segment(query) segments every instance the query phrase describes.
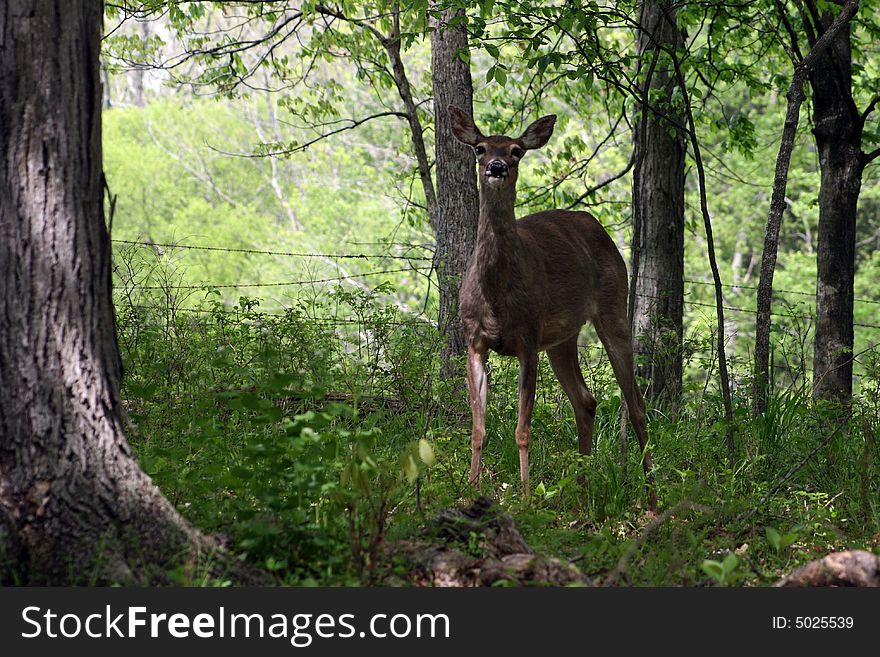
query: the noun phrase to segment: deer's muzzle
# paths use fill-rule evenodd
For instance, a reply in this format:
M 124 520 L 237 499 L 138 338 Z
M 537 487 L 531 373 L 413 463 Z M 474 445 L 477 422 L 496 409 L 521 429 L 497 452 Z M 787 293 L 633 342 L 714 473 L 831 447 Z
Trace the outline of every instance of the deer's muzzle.
M 507 176 L 509 171 L 507 164 L 500 160 L 491 160 L 486 167 L 486 177 L 503 178 Z

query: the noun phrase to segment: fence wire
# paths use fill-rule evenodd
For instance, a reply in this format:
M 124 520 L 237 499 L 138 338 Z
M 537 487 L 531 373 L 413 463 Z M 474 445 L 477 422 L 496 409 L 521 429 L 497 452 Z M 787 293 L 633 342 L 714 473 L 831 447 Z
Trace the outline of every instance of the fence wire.
M 368 261 L 373 260 L 401 260 L 411 262 L 432 262 L 432 257 L 409 254 L 368 253 L 322 253 L 277 251 L 205 245 L 179 244 L 137 240 L 113 239 L 112 243 L 148 248 L 180 249 L 300 258 L 347 259 Z M 136 289 L 169 291 L 176 290 L 263 288 L 308 285 L 330 283 L 398 273 L 432 271 L 432 266 L 412 266 L 368 272 L 357 272 L 342 276 L 264 283 L 229 283 L 217 284 L 207 283 L 184 285 L 138 285 Z M 771 316 L 794 320 L 812 321 L 816 318 L 812 315 L 772 312 Z M 803 291 L 773 288 L 774 296 L 787 294 L 815 298 L 815 294 Z M 723 310 L 754 315 L 757 309 L 723 305 Z M 714 308 L 716 304 L 684 299 L 684 306 Z M 721 286 L 728 289 L 758 290 L 758 286 L 726 283 Z M 714 286 L 714 282 L 685 278 L 682 283 L 703 286 Z M 880 299 L 853 298 L 854 303 L 880 305 Z M 854 322 L 852 326 L 870 329 L 880 329 L 880 324 Z M 357 242 L 363 246 L 395 246 L 390 244 L 379 242 Z M 428 249 L 423 245 L 396 244 L 407 249 Z M 637 293 L 638 297 L 659 300 L 659 296 Z M 650 281 L 672 280 L 668 278 L 647 277 Z M 114 289 L 121 289 L 125 287 L 114 285 Z M 212 312 L 198 310 L 194 312 Z

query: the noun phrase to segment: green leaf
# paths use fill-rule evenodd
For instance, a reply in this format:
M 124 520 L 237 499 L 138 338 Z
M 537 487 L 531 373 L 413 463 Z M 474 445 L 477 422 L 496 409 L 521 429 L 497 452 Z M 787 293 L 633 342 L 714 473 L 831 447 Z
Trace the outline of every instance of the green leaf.
M 550 56 L 541 56 L 537 61 L 539 74 L 543 74 L 548 66 L 550 62 Z
M 707 559 L 702 562 L 701 567 L 704 572 L 711 577 L 719 582 L 722 582 L 724 577 L 724 570 L 720 562 Z
M 458 59 L 466 64 L 470 64 L 470 53 L 467 47 L 457 48 L 455 53 L 454 58 Z
M 783 550 L 784 549 L 790 546 L 797 540 L 799 536 L 797 533 L 792 532 L 790 533 L 786 533 L 782 535 L 780 544 Z
M 410 484 L 414 483 L 418 476 L 419 472 L 418 466 L 415 459 L 411 453 L 407 453 L 404 457 L 403 462 L 403 470 L 407 479 Z
M 779 531 L 771 527 L 766 527 L 765 532 L 768 542 L 777 552 L 781 549 L 781 536 Z
M 734 572 L 739 564 L 739 559 L 736 554 L 731 552 L 727 555 L 722 563 L 723 568 L 725 576 L 730 574 Z
M 288 563 L 286 559 L 278 560 L 271 556 L 266 559 L 265 564 L 266 569 L 270 571 L 276 571 L 281 570 L 287 568 Z
M 434 450 L 430 442 L 425 439 L 419 439 L 418 446 L 419 457 L 426 466 L 430 467 L 434 465 L 436 461 Z
M 264 400 L 257 395 L 252 393 L 242 393 L 239 397 L 242 406 L 249 410 L 261 410 L 264 406 Z

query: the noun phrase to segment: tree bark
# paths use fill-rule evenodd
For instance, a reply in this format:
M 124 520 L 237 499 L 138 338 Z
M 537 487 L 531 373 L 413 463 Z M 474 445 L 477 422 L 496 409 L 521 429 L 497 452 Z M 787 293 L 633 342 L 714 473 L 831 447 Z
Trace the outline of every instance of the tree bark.
M 469 65 L 456 56 L 461 51 L 468 52 L 467 34 L 462 25 L 446 29 L 449 21 L 456 14 L 451 10 L 442 8 L 442 3 L 432 0 L 428 12 L 432 51 L 432 80 L 434 96 L 437 183 L 435 187 L 423 129 L 401 51 L 400 7 L 396 7 L 391 15 L 393 26 L 387 37 L 365 20 L 351 18 L 336 10 L 320 4 L 315 7 L 316 12 L 343 20 L 366 29 L 376 37 L 388 55 L 396 88 L 404 105 L 420 179 L 425 196 L 425 205 L 431 229 L 436 241 L 434 263 L 439 291 L 439 310 L 438 325 L 446 343 L 441 352 L 441 375 L 457 382 L 464 379 L 464 368 L 461 357 L 466 351 L 461 324 L 458 315 L 458 289 L 476 238 L 476 221 L 479 210 L 473 155 L 452 137 L 446 107 L 455 104 L 468 111 L 472 110 L 472 83 Z
M 103 220 L 101 157 L 101 99 L 99 61 L 102 1 L 8 0 L 0 11 L 0 287 L 0 551 L 0 580 L 55 584 L 130 582 L 147 583 L 164 579 L 167 570 L 195 556 L 213 543 L 191 528 L 140 470 L 124 435 L 119 389 L 121 370 L 113 319 L 109 236 Z
M 426 146 L 424 141 L 423 128 L 418 116 L 418 111 L 403 61 L 400 46 L 400 33 L 396 13 L 395 24 L 395 29 L 391 36 L 383 40 L 383 44 L 391 62 L 393 74 L 398 93 L 405 106 L 407 119 L 410 129 L 413 151 L 417 161 L 419 174 L 426 200 L 426 206 L 431 226 L 435 228 L 437 212 L 437 203 Z
M 813 390 L 815 398 L 848 402 L 852 393 L 853 321 L 856 215 L 863 165 L 862 146 L 862 120 L 852 95 L 852 63 L 849 24 L 845 24 L 838 32 L 827 49 L 818 58 L 810 73 L 815 138 L 818 150 L 821 175 L 817 259 L 817 320 L 814 345 Z M 828 29 L 833 17 L 826 13 L 821 16 L 822 29 Z
M 776 165 L 773 190 L 763 246 L 761 270 L 757 296 L 757 303 L 753 401 L 753 411 L 755 415 L 762 415 L 767 407 L 770 384 L 770 339 L 772 288 L 778 250 L 778 241 L 785 204 L 785 195 L 790 161 L 798 126 L 801 103 L 805 99 L 803 88 L 806 76 L 806 68 L 800 67 L 795 72 L 788 90 L 786 115 Z
M 648 380 L 646 397 L 656 402 L 665 398 L 674 404 L 680 393 L 682 376 L 684 241 L 684 171 L 685 147 L 684 134 L 643 106 L 641 120 L 636 120 L 634 134 L 635 164 L 633 179 L 633 215 L 631 308 L 633 332 L 638 375 Z M 666 56 L 656 57 L 658 49 L 680 47 L 683 37 L 675 22 L 675 10 L 670 1 L 645 1 L 640 12 L 639 53 L 642 59 L 657 57 L 649 68 L 643 87 L 645 98 L 650 91 L 652 100 L 684 124 L 684 117 L 670 106 L 675 80 Z
M 838 33 L 849 21 L 858 9 L 858 1 L 849 0 L 835 22 L 814 45 L 803 60 L 796 63 L 787 95 L 787 106 L 785 120 L 776 162 L 775 177 L 762 254 L 760 278 L 757 295 L 757 306 L 754 373 L 754 399 L 753 410 L 755 415 L 763 414 L 767 407 L 770 385 L 770 338 L 772 291 L 778 248 L 778 240 L 783 214 L 786 207 L 785 197 L 790 160 L 798 127 L 801 104 L 805 98 L 803 88 L 808 74 L 819 58 L 832 44 Z M 794 60 L 794 50 L 790 50 L 790 55 Z M 797 38 L 792 32 L 792 39 Z
M 453 138 L 447 107 L 452 104 L 473 116 L 473 90 L 469 64 L 458 55 L 468 52 L 467 34 L 462 26 L 448 27 L 448 22 L 455 14 L 450 10 L 443 10 L 440 15 L 431 17 L 432 72 L 435 122 L 435 149 L 437 192 L 437 213 L 435 266 L 437 270 L 440 300 L 439 325 L 446 339 L 442 354 L 442 368 L 444 377 L 464 381 L 464 369 L 460 359 L 467 351 L 458 311 L 458 297 L 461 280 L 466 269 L 475 244 L 479 202 L 473 151 Z M 440 3 L 435 2 L 431 6 L 433 11 Z

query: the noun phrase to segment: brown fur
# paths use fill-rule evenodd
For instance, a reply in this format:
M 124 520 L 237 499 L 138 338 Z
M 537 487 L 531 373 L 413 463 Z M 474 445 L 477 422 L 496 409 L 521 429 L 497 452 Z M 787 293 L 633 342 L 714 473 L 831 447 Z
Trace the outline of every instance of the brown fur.
M 589 213 L 555 210 L 536 213 L 516 221 L 514 210 L 519 162 L 527 150 L 542 147 L 551 136 L 556 117 L 546 116 L 532 124 L 518 139 L 497 135 L 485 138 L 469 117 L 455 107 L 449 108 L 453 131 L 459 140 L 475 148 L 479 170 L 481 207 L 477 241 L 460 290 L 460 313 L 468 346 L 468 388 L 473 417 L 471 483 L 478 483 L 485 429 L 485 413 L 488 388 L 487 357 L 488 349 L 520 359 L 519 408 L 516 438 L 520 451 L 521 479 L 528 494 L 528 451 L 531 416 L 534 403 L 538 353 L 547 350 L 551 365 L 573 405 L 581 453 L 591 452 L 596 404 L 583 379 L 578 360 L 577 338 L 587 320 L 593 323 L 611 361 L 643 453 L 643 466 L 650 483 L 651 457 L 648 450 L 643 400 L 634 379 L 630 325 L 627 316 L 627 274 L 624 260 L 601 224 Z M 656 506 L 656 496 L 650 491 L 650 505 Z

